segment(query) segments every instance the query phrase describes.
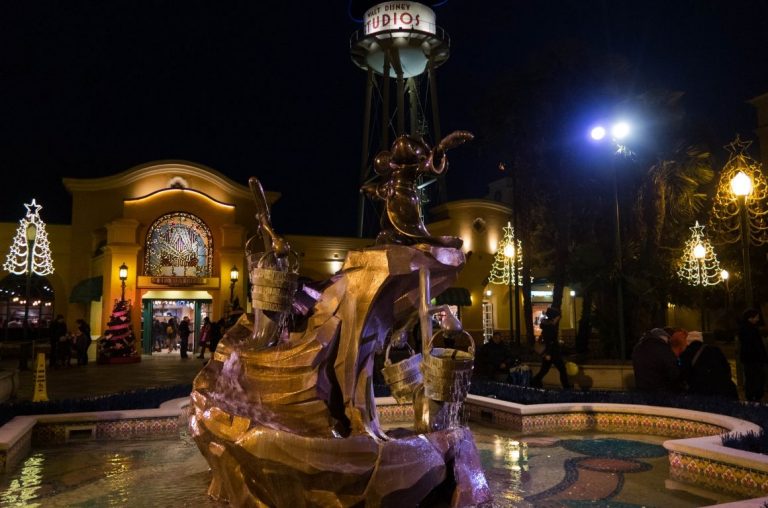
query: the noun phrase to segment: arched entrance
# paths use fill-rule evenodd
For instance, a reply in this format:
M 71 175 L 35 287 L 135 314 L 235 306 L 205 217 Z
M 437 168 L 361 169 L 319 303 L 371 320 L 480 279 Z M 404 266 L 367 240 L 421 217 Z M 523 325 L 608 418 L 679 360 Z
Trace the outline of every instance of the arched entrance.
M 149 290 L 142 297 L 142 350 L 144 354 L 158 354 L 153 333 L 153 325 L 157 319 L 164 331 L 171 317 L 178 322 L 185 317 L 189 318 L 192 323 L 193 332 L 189 342 L 190 354 L 199 348 L 200 329 L 204 318 L 211 315 L 212 296 L 207 291 L 183 290 Z M 162 346 L 161 352 L 167 352 Z

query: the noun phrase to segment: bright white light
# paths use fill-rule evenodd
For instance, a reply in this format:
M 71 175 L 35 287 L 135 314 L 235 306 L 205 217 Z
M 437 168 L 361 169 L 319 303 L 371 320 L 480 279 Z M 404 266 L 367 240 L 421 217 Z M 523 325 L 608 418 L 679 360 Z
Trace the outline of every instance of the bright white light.
M 570 294 L 571 297 L 574 297 L 576 294 L 577 293 L 573 290 L 571 290 L 569 294 Z
M 605 137 L 606 133 L 606 132 L 605 128 L 601 126 L 597 126 L 592 129 L 590 133 L 592 139 L 597 140 L 597 141 L 601 140 Z
M 492 296 L 492 290 L 489 289 L 485 291 L 485 295 L 488 297 Z
M 508 244 L 504 246 L 503 253 L 505 257 L 509 258 L 513 258 L 515 255 L 515 249 L 513 245 L 514 244 L 509 243 Z
M 624 138 L 629 135 L 630 131 L 630 127 L 628 123 L 624 122 L 620 122 L 612 126 L 611 133 L 614 139 L 620 140 Z
M 701 244 L 697 244 L 694 248 L 693 250 L 693 254 L 696 259 L 702 259 L 706 256 L 706 251 L 705 247 Z
M 721 273 L 721 279 L 725 281 L 727 281 L 729 278 L 729 272 L 726 270 L 722 270 Z
M 752 191 L 752 182 L 749 176 L 744 173 L 743 171 L 739 171 L 732 179 L 730 183 L 733 193 L 737 196 L 748 196 Z

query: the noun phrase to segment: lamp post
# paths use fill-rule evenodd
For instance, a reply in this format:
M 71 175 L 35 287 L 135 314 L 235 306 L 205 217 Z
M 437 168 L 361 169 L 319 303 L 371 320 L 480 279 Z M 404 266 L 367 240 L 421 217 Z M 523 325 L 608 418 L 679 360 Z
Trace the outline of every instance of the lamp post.
M 230 271 L 230 296 L 229 300 L 231 305 L 234 300 L 234 289 L 237 282 L 239 278 L 239 271 L 235 265 L 233 265 Z
M 726 309 L 730 317 L 731 303 L 730 299 L 729 278 L 729 272 L 723 268 L 721 271 L 721 279 L 724 283 L 726 294 Z
M 697 269 L 699 273 L 699 279 L 703 281 L 703 273 L 704 271 L 703 262 L 706 255 L 706 248 L 700 243 L 693 248 L 693 256 L 696 260 L 697 264 Z M 700 320 L 702 332 L 706 331 L 705 320 L 704 297 L 704 286 L 703 282 L 700 286 L 700 309 L 701 315 Z
M 576 293 L 574 290 L 570 290 L 569 294 L 571 299 L 571 305 L 572 321 L 574 330 L 576 330 L 577 326 L 576 325 L 576 310 L 575 299 Z
M 31 280 L 33 271 L 34 253 L 35 244 L 37 233 L 37 226 L 33 223 L 29 223 L 26 228 L 27 250 L 26 282 L 25 289 L 25 306 L 23 326 L 24 326 L 23 335 L 25 340 L 29 338 L 29 324 L 28 320 L 29 316 L 29 310 L 31 287 Z
M 618 191 L 617 164 L 616 166 L 615 156 L 611 158 L 615 215 L 615 259 L 617 271 L 616 293 L 617 307 L 617 314 L 620 358 L 623 362 L 626 358 L 626 350 L 623 295 L 622 281 L 623 269 L 621 243 L 620 211 Z M 630 127 L 628 123 L 624 122 L 618 122 L 613 125 L 610 132 L 612 141 L 616 147 L 616 154 L 624 153 L 627 149 L 619 142 L 629 135 Z M 602 141 L 608 133 L 605 127 L 598 126 L 593 128 L 590 134 L 593 140 L 598 141 Z
M 517 291 L 517 287 L 515 277 L 516 277 L 515 264 L 515 248 L 513 243 L 509 243 L 504 246 L 503 253 L 508 265 L 508 271 L 509 275 L 508 279 L 510 320 L 510 342 L 513 336 L 517 336 L 514 332 L 514 320 L 516 312 L 513 303 L 513 287 L 515 292 Z
M 740 233 L 741 237 L 744 277 L 746 307 L 753 307 L 753 296 L 751 278 L 751 268 L 749 256 L 750 228 L 747 207 L 747 198 L 752 192 L 753 187 L 751 178 L 741 170 L 730 181 L 731 190 L 736 197 L 739 204 L 740 218 Z
M 119 268 L 119 278 L 121 282 L 121 302 L 125 302 L 125 295 L 126 281 L 128 277 L 128 268 L 124 262 L 123 262 Z

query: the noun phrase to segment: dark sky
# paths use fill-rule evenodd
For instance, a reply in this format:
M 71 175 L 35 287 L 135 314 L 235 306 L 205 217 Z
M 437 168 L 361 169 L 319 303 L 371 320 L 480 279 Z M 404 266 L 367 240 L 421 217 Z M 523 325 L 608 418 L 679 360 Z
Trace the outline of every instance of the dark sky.
M 283 233 L 355 235 L 364 74 L 349 61 L 349 36 L 359 25 L 350 18 L 346 0 L 305 2 L 137 1 L 16 1 L 3 3 L 0 14 L 0 166 L 7 182 L 0 191 L 0 221 L 17 221 L 24 213 L 23 203 L 35 196 L 44 206 L 41 215 L 48 223 L 68 223 L 71 202 L 61 182 L 62 177 L 104 177 L 152 160 L 181 159 L 206 164 L 244 185 L 251 174 L 259 177 L 266 188 L 284 195 L 272 211 L 276 226 Z M 475 103 L 499 75 L 520 68 L 536 48 L 556 40 L 577 39 L 596 48 L 624 54 L 642 81 L 685 92 L 688 107 L 710 117 L 725 145 L 737 131 L 752 139 L 756 122 L 754 111 L 745 101 L 768 90 L 768 2 L 756 0 L 707 1 L 703 0 L 632 1 L 608 0 L 471 1 L 451 0 L 436 8 L 437 22 L 451 34 L 451 58 L 437 71 L 443 132 L 458 129 L 476 130 Z M 485 154 L 475 160 L 465 155 L 449 176 L 449 198 L 481 198 L 493 174 L 493 154 L 482 151 L 482 142 L 468 154 Z

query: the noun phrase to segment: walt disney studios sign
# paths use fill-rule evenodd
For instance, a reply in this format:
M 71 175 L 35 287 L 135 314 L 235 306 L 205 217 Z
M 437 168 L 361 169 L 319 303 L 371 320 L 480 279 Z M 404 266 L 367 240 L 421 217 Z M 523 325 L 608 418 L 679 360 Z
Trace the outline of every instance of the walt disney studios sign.
M 381 32 L 395 30 L 415 30 L 436 34 L 435 14 L 429 7 L 415 2 L 386 2 L 375 5 L 366 11 L 363 22 L 365 35 L 369 35 Z

